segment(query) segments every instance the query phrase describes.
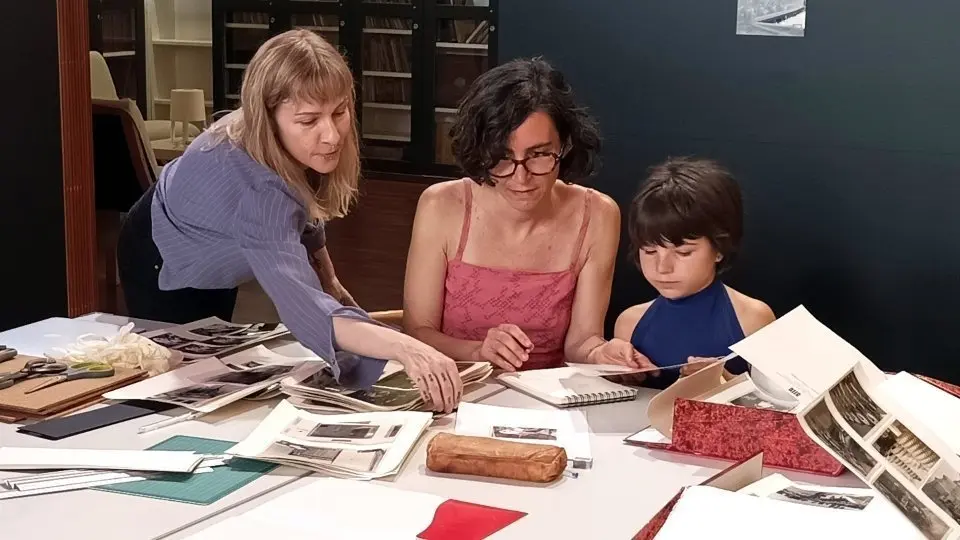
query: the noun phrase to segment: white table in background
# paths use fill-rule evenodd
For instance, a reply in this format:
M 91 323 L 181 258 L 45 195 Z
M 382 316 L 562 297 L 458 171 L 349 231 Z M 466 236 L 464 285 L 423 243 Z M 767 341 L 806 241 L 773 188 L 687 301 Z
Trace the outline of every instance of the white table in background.
M 645 407 L 654 391 L 645 391 L 637 401 L 583 407 L 588 420 L 594 465 L 574 479 L 565 477 L 551 486 L 535 486 L 493 479 L 453 478 L 436 475 L 425 470 L 426 443 L 432 434 L 426 434 L 396 479 L 382 482 L 402 489 L 430 493 L 447 498 L 528 512 L 527 516 L 494 535 L 492 539 L 561 538 L 630 538 L 682 487 L 708 478 L 726 465 L 721 461 L 675 456 L 668 456 L 623 444 L 623 438 L 647 425 Z M 72 540 L 133 540 L 159 538 L 184 538 L 208 526 L 311 481 L 310 477 L 298 478 L 304 471 L 281 467 L 211 505 L 201 506 L 91 490 L 86 490 L 9 500 L 0 503 L 0 527 L 2 539 L 65 538 Z M 137 428 L 160 419 L 159 415 L 138 418 L 56 442 L 16 433 L 16 425 L 0 425 L 0 445 L 89 448 L 142 449 L 179 434 L 236 441 L 248 435 L 273 407 L 272 402 L 245 402 L 198 420 L 141 435 L 136 433 Z M 530 397 L 491 382 L 465 396 L 493 405 L 535 408 L 551 407 Z M 49 341 L 51 332 L 38 336 L 24 328 L 0 334 L 0 343 L 27 351 L 36 345 L 22 340 Z M 790 474 L 797 481 L 855 485 L 855 478 L 831 479 L 812 475 Z M 129 319 L 94 313 L 77 322 L 78 333 L 85 333 L 84 320 L 123 324 Z M 453 430 L 454 417 L 437 420 L 430 432 Z M 153 329 L 158 323 L 135 321 L 141 328 Z M 11 472 L 0 472 L 0 478 L 17 475 Z M 71 329 L 64 327 L 61 332 L 67 336 Z

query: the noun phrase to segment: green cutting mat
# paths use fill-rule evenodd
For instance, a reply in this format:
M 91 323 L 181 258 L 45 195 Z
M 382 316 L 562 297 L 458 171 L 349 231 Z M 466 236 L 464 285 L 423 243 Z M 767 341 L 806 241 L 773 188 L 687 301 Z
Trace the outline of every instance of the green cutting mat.
M 274 469 L 277 465 L 258 461 L 234 457 L 226 465 L 213 468 L 213 472 L 196 474 L 178 473 L 167 473 L 156 479 L 118 484 L 95 488 L 104 491 L 203 505 L 208 505 L 224 497 Z M 204 454 L 221 454 L 236 444 L 234 442 L 178 435 L 159 443 L 147 450 L 166 450 L 193 451 Z

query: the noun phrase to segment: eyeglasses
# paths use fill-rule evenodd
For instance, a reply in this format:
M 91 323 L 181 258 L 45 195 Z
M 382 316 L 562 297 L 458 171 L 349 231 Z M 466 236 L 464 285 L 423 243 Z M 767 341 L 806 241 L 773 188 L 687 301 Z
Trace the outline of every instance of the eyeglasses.
M 507 178 L 512 176 L 516 173 L 517 166 L 522 165 L 528 173 L 538 176 L 549 174 L 556 168 L 561 158 L 561 154 L 550 152 L 537 152 L 523 159 L 503 158 L 487 171 L 492 177 L 499 178 Z

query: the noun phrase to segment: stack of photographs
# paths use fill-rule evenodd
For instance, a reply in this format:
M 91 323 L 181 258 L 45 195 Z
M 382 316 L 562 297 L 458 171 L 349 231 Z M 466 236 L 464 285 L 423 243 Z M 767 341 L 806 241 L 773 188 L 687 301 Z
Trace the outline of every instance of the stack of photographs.
M 284 325 L 275 323 L 237 324 L 227 322 L 215 317 L 211 317 L 183 325 L 142 334 L 161 346 L 181 352 L 185 362 L 208 357 L 219 357 L 290 333 Z
M 274 395 L 280 380 L 294 373 L 300 365 L 266 365 L 239 371 L 235 370 L 212 374 L 208 377 L 194 379 L 190 385 L 147 397 L 148 400 L 173 404 L 193 410 L 204 412 L 211 411 L 242 398 L 266 399 L 264 395 Z
M 228 450 L 229 454 L 316 471 L 340 478 L 361 479 L 373 479 L 397 474 L 432 420 L 432 414 L 424 412 L 389 412 L 337 415 L 317 415 L 298 409 L 287 401 L 282 401 L 248 438 Z
M 324 366 L 317 366 L 315 371 L 303 377 L 289 377 L 281 381 L 281 391 L 289 397 L 289 402 L 301 409 L 316 412 L 338 413 L 347 411 L 362 412 L 425 410 L 425 405 L 416 386 L 405 371 L 396 371 L 386 374 L 369 389 L 356 389 L 343 387 L 336 382 L 328 368 Z M 493 367 L 488 363 L 457 362 L 463 386 L 481 382 L 490 376 Z

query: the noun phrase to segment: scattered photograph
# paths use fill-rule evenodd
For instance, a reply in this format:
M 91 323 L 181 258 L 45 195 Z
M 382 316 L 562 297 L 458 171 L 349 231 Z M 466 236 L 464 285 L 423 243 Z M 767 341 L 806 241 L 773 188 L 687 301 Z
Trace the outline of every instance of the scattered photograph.
M 281 439 L 293 439 L 295 443 L 312 446 L 322 446 L 326 443 L 335 442 L 346 442 L 354 444 L 373 445 L 378 445 L 391 442 L 400 432 L 404 425 L 380 425 L 365 423 L 345 423 L 335 424 L 319 423 L 313 420 L 300 417 L 293 421 L 281 434 Z
M 204 341 L 204 344 L 207 344 L 219 346 L 225 346 L 234 347 L 243 345 L 249 342 L 250 338 L 226 336 L 220 336 Z
M 217 337 L 241 332 L 247 330 L 252 325 L 238 325 L 226 323 L 221 324 L 212 324 L 196 328 L 191 328 L 189 332 L 207 337 Z
M 277 330 L 279 323 L 257 323 L 257 324 L 242 326 L 244 327 L 235 328 L 233 332 L 228 335 L 231 337 L 240 337 L 249 340 L 258 338 Z
M 550 428 L 536 428 L 505 426 L 492 426 L 493 436 L 497 438 L 514 439 L 543 440 L 557 440 L 556 434 L 557 430 Z
M 750 35 L 792 37 L 801 37 L 805 34 L 806 0 L 738 0 L 736 34 L 741 35 Z
M 863 510 L 874 498 L 870 495 L 853 495 L 841 493 L 806 490 L 795 486 L 791 486 L 769 495 L 769 498 L 813 506 L 835 509 L 852 510 Z
M 157 395 L 152 398 L 153 399 L 171 402 L 183 405 L 196 405 L 228 395 L 235 392 L 247 388 L 243 385 L 220 383 L 202 383 Z
M 789 412 L 794 408 L 795 404 L 781 404 L 770 401 L 757 391 L 746 394 L 729 402 L 733 405 L 757 409 L 774 410 L 784 412 Z
M 257 368 L 261 366 L 267 365 L 255 360 L 251 360 L 246 362 L 233 363 L 229 363 L 228 367 L 241 370 L 245 370 Z
M 949 528 L 940 518 L 924 506 L 910 491 L 888 472 L 884 471 L 876 480 L 873 487 L 883 495 L 901 511 L 922 533 L 928 540 L 942 540 L 949 532 Z
M 836 422 L 825 400 L 821 399 L 817 404 L 804 414 L 801 418 L 817 438 L 837 454 L 841 460 L 853 468 L 865 477 L 876 465 L 874 458 Z
M 924 486 L 922 490 L 932 501 L 956 521 L 960 523 L 960 474 L 947 463 L 943 461 Z
M 173 333 L 166 332 L 149 337 L 149 339 L 164 347 L 171 348 L 175 348 L 193 342 L 191 340 Z
M 307 437 L 333 438 L 348 439 L 371 439 L 380 427 L 376 425 L 348 424 L 317 424 L 307 433 Z
M 374 470 L 386 452 L 382 449 L 354 450 L 306 446 L 283 440 L 278 440 L 261 455 L 266 458 L 299 458 L 299 460 L 307 460 L 320 462 L 361 472 L 369 472 Z
M 832 402 L 841 416 L 861 437 L 865 437 L 887 414 L 869 396 L 863 388 L 853 371 L 851 371 L 829 391 Z
M 173 348 L 187 354 L 196 355 L 213 356 L 223 351 L 227 347 L 221 346 L 217 346 L 207 345 L 203 343 L 193 342 L 177 346 Z
M 874 448 L 879 452 L 896 468 L 919 487 L 929 474 L 940 458 L 935 452 L 898 421 L 894 421 L 874 442 Z
M 247 386 L 282 377 L 290 373 L 297 366 L 291 365 L 276 364 L 274 365 L 267 365 L 246 370 L 227 373 L 218 376 L 208 380 L 207 383 L 227 383 L 238 384 Z

